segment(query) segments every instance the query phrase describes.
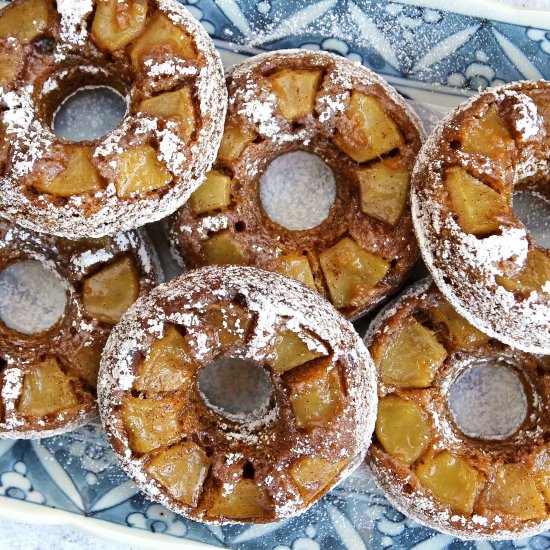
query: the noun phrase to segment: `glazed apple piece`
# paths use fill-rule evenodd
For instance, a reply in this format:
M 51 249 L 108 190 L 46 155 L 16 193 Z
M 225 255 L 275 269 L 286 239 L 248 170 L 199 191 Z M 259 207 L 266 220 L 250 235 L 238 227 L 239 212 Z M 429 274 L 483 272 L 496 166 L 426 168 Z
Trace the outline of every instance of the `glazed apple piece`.
M 314 498 L 332 483 L 345 466 L 346 461 L 341 461 L 334 463 L 320 457 L 313 457 L 303 456 L 293 463 L 289 470 L 290 475 L 296 484 L 303 500 L 307 503 Z
M 324 425 L 334 417 L 341 408 L 343 394 L 337 367 L 328 370 L 331 358 L 320 359 L 298 372 L 293 371 L 287 379 L 287 384 L 289 388 L 289 397 L 294 412 L 296 423 L 299 428 L 308 428 Z
M 283 69 L 268 77 L 272 88 L 278 99 L 278 107 L 284 117 L 291 121 L 306 117 L 312 113 L 314 108 L 315 98 L 322 76 L 322 71 L 318 70 L 307 70 Z
M 364 213 L 376 219 L 394 226 L 401 217 L 408 197 L 410 180 L 410 172 L 393 159 L 386 159 L 367 169 L 356 172 L 359 183 L 361 198 L 361 208 Z
M 113 52 L 126 46 L 133 40 L 139 36 L 145 27 L 148 5 L 147 0 L 97 0 L 94 18 L 91 29 L 92 36 L 97 45 L 101 48 Z
M 0 87 L 8 88 L 9 86 L 20 73 L 24 65 L 24 49 L 17 43 L 12 42 L 8 40 L 0 40 Z
M 50 357 L 28 366 L 28 371 L 24 376 L 21 395 L 17 404 L 17 411 L 23 415 L 30 416 L 43 416 L 54 413 L 70 407 L 79 406 L 79 400 L 76 394 L 72 381 L 63 371 L 55 358 Z
M 385 154 L 403 145 L 403 139 L 397 126 L 384 110 L 378 101 L 373 97 L 354 91 L 351 95 L 342 126 L 338 131 L 334 141 L 337 146 L 356 162 L 362 163 Z
M 145 399 L 140 397 L 126 396 L 123 401 L 121 412 L 121 416 L 124 427 L 128 435 L 128 439 L 131 450 L 137 453 L 145 453 L 157 448 L 176 442 L 181 436 L 182 425 L 179 416 L 180 411 L 178 405 L 169 399 Z
M 544 517 L 546 512 L 543 496 L 537 486 L 532 474 L 522 464 L 511 463 L 500 466 L 495 473 L 494 478 L 487 486 L 482 496 L 480 506 L 498 513 L 514 515 L 522 520 L 526 520 Z
M 159 189 L 169 184 L 172 180 L 172 176 L 164 164 L 159 159 L 155 150 L 151 145 L 147 144 L 128 149 L 119 155 L 114 159 L 115 169 L 115 176 L 114 181 L 118 196 L 124 198 L 128 198 L 135 194 Z
M 174 498 L 187 505 L 196 507 L 207 475 L 210 467 L 211 461 L 200 446 L 191 441 L 186 441 L 170 448 L 151 460 L 146 469 L 159 483 L 163 485 Z
M 446 185 L 452 205 L 460 225 L 465 232 L 476 235 L 482 235 L 492 233 L 498 230 L 502 222 L 506 220 L 510 213 L 510 207 L 506 198 L 491 188 L 470 175 L 462 169 L 454 167 L 447 171 L 446 178 Z
M 258 518 L 265 518 L 272 515 L 272 506 L 270 498 L 264 489 L 259 487 L 252 479 L 241 479 L 231 488 L 222 488 L 216 496 L 212 504 L 208 510 L 208 515 L 213 516 L 220 516 L 225 518 L 238 520 Z
M 323 351 L 324 346 L 319 342 L 310 349 L 305 341 L 296 333 L 290 329 L 276 335 L 275 341 L 275 345 L 266 360 L 274 367 L 277 372 L 284 372 L 312 360 L 322 356 L 327 355 L 326 350 Z
M 67 197 L 74 195 L 87 193 L 92 194 L 101 189 L 101 181 L 97 171 L 91 161 L 91 155 L 90 148 L 86 147 L 73 147 L 67 150 L 67 158 L 65 168 L 50 180 L 43 179 L 32 182 L 34 187 L 38 192 Z
M 544 252 L 534 249 L 530 249 L 528 253 L 526 263 L 524 268 L 519 274 L 514 277 L 507 278 L 502 276 L 496 276 L 497 282 L 508 290 L 512 292 L 530 293 L 534 291 L 541 292 L 545 292 L 548 296 L 550 293 L 550 259 Z
M 410 316 L 402 325 L 399 331 L 387 345 L 379 364 L 380 379 L 385 384 L 401 387 L 418 388 L 428 387 L 431 383 L 435 373 L 445 359 L 447 354 L 446 350 L 439 342 L 433 333 Z
M 316 290 L 316 287 L 310 265 L 308 259 L 302 255 L 295 255 L 291 256 L 286 256 L 278 258 L 274 267 L 274 271 L 278 272 L 287 276 L 295 279 L 307 285 Z
M 157 12 L 148 22 L 144 31 L 134 42 L 130 50 L 130 55 L 133 66 L 137 69 L 141 61 L 145 58 L 156 54 L 164 60 L 171 55 L 184 60 L 191 60 L 196 58 L 197 54 L 191 37 L 183 30 L 176 25 L 164 14 Z
M 231 347 L 241 342 L 246 338 L 252 319 L 252 315 L 242 306 L 228 302 L 218 302 L 210 306 L 205 315 L 205 319 L 206 323 L 211 329 L 212 346 L 218 349 Z
M 540 454 L 538 458 L 537 465 L 538 466 L 536 474 L 536 478 L 539 485 L 545 498 L 547 504 L 550 505 L 550 451 L 546 450 Z
M 12 37 L 17 39 L 22 44 L 26 44 L 34 40 L 47 31 L 50 25 L 49 10 L 49 4 L 48 0 L 26 0 L 16 5 L 10 6 L 4 9 L 0 18 L 0 39 L 4 39 Z
M 246 255 L 241 245 L 232 234 L 229 230 L 224 230 L 214 235 L 205 241 L 202 247 L 202 252 L 205 264 L 210 265 L 235 264 L 237 265 L 246 263 Z
M 140 366 L 138 372 L 138 376 L 133 387 L 138 391 L 149 392 L 164 392 L 175 391 L 188 386 L 193 370 L 193 361 L 187 341 L 174 326 L 168 326 L 164 332 L 164 336 L 153 343 L 146 357 Z
M 451 507 L 454 511 L 468 515 L 472 514 L 475 501 L 482 488 L 482 476 L 470 463 L 467 459 L 454 455 L 444 450 L 441 454 L 429 458 L 418 465 L 416 472 L 421 484 L 439 500 Z
M 138 110 L 149 115 L 160 117 L 172 117 L 178 120 L 179 124 L 179 130 L 184 140 L 188 141 L 195 129 L 195 115 L 191 90 L 187 85 L 178 90 L 161 94 L 144 100 L 140 104 Z
M 116 324 L 128 308 L 138 297 L 140 288 L 139 277 L 135 264 L 131 257 L 125 256 L 115 263 L 107 266 L 85 280 L 83 288 L 83 301 L 86 313 L 90 317 L 109 324 Z
M 444 301 L 436 307 L 430 310 L 430 315 L 434 322 L 444 324 L 447 328 L 450 339 L 454 346 L 463 349 L 470 349 L 486 343 L 489 339 L 489 337 L 474 327 L 465 319 L 455 311 L 453 307 L 448 302 Z
M 207 173 L 205 181 L 201 185 L 191 196 L 189 200 L 192 209 L 195 214 L 201 214 L 215 210 L 225 208 L 230 205 L 231 201 L 230 189 L 231 187 L 231 178 L 228 176 L 216 170 L 212 170 Z
M 349 237 L 345 237 L 331 248 L 322 252 L 319 256 L 320 262 L 333 303 L 337 307 L 344 307 L 352 305 L 354 301 L 363 291 L 373 289 L 389 270 L 389 262 L 363 249 Z
M 257 135 L 255 131 L 249 128 L 238 125 L 234 123 L 228 123 L 225 127 L 222 139 L 218 152 L 218 160 L 229 162 L 236 160 L 242 153 L 247 145 L 254 140 Z
M 430 430 L 428 418 L 416 402 L 393 395 L 389 395 L 380 400 L 376 425 L 376 437 L 386 452 L 405 461 L 407 464 L 411 464 L 417 460 L 426 449 L 430 441 Z
M 78 373 L 79 377 L 90 387 L 95 389 L 97 385 L 97 380 L 103 346 L 102 342 L 94 342 L 88 346 L 83 346 L 75 353 L 73 357 L 68 358 L 73 364 L 75 369 Z

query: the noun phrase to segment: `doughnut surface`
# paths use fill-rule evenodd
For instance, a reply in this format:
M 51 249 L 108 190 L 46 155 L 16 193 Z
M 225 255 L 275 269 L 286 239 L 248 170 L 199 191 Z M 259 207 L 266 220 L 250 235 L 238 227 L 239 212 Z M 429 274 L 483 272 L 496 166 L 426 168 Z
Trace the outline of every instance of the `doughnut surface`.
M 550 251 L 536 243 L 529 231 L 511 209 L 514 191 L 528 191 L 550 202 L 548 150 L 550 143 L 550 82 L 538 81 L 514 83 L 488 90 L 476 96 L 448 115 L 424 145 L 413 172 L 411 187 L 411 203 L 415 228 L 423 257 L 437 285 L 454 307 L 476 327 L 505 343 L 531 353 L 550 354 Z
M 382 311 L 371 326 L 365 339 L 378 370 L 379 409 L 375 435 L 367 460 L 370 469 L 392 503 L 406 515 L 435 529 L 466 539 L 516 539 L 541 533 L 550 527 L 550 372 L 544 358 L 513 349 L 483 334 L 456 313 L 430 279 L 415 285 Z M 491 364 L 510 369 L 521 382 L 527 401 L 526 418 L 514 432 L 490 438 L 463 433 L 454 421 L 447 399 L 454 381 L 471 367 Z
M 71 238 L 98 237 L 128 230 L 165 217 L 182 204 L 199 185 L 213 161 L 221 137 L 226 105 L 226 92 L 219 56 L 206 32 L 177 0 L 111 0 L 91 1 L 15 0 L 0 12 L 0 173 L 1 179 L 0 214 L 29 229 Z M 127 99 L 127 113 L 113 132 L 92 141 L 73 142 L 53 134 L 52 127 L 55 112 L 64 99 L 81 88 L 108 85 Z
M 141 294 L 151 289 L 159 282 L 161 273 L 156 254 L 145 234 L 135 231 L 119 234 L 113 237 L 75 241 L 38 234 L 20 228 L 0 218 L 0 272 L 17 263 L 32 260 L 38 261 L 61 278 L 67 300 L 64 312 L 55 324 L 42 332 L 27 334 L 11 328 L 0 319 L 0 413 L 0 438 L 40 438 L 69 431 L 90 421 L 97 413 L 95 398 L 97 377 L 101 352 L 111 329 L 125 309 Z
M 363 460 L 374 425 L 376 406 L 375 373 L 368 353 L 351 325 L 316 293 L 297 282 L 271 272 L 240 266 L 214 266 L 189 272 L 156 288 L 132 307 L 110 335 L 102 360 L 98 391 L 101 415 L 108 438 L 123 467 L 148 497 L 189 518 L 211 523 L 259 523 L 276 521 L 301 513 L 353 470 Z M 230 413 L 210 404 L 198 389 L 199 377 L 206 367 L 220 357 L 231 357 L 257 365 L 268 373 L 273 388 L 265 403 L 251 413 Z
M 228 70 L 229 103 L 224 135 L 216 163 L 204 183 L 169 221 L 169 229 L 175 253 L 188 267 L 216 264 L 246 264 L 279 272 L 298 279 L 323 294 L 348 318 L 356 318 L 368 311 L 398 287 L 416 259 L 418 252 L 413 233 L 408 197 L 409 176 L 423 136 L 420 121 L 394 89 L 370 70 L 333 54 L 300 50 L 285 50 L 257 55 Z M 303 151 L 318 156 L 332 170 L 336 185 L 336 196 L 325 220 L 310 230 L 290 230 L 270 219 L 262 205 L 259 188 L 262 176 L 272 161 L 284 153 Z

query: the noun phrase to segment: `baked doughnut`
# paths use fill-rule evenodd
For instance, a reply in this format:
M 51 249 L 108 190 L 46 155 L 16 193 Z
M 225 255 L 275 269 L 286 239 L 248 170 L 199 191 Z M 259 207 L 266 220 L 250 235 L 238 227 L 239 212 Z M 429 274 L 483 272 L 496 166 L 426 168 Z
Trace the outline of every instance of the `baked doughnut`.
M 148 497 L 189 518 L 211 523 L 244 522 L 258 523 L 277 521 L 302 512 L 354 469 L 364 458 L 374 426 L 376 403 L 375 373 L 369 355 L 352 326 L 315 292 L 279 274 L 242 266 L 213 266 L 189 272 L 158 287 L 129 310 L 111 334 L 102 357 L 98 386 L 98 400 L 104 428 L 122 466 Z M 264 368 L 273 387 L 264 404 L 249 414 L 228 412 L 209 403 L 198 389 L 198 378 L 206 366 L 221 357 L 232 357 Z
M 397 508 L 410 517 L 438 530 L 467 539 L 506 539 L 526 537 L 550 528 L 550 374 L 539 357 L 509 347 L 490 338 L 472 326 L 453 309 L 430 279 L 419 283 L 383 311 L 368 332 L 366 341 L 378 370 L 379 380 L 379 404 L 376 434 L 368 456 L 368 463 L 377 481 Z M 522 384 L 527 402 L 527 415 L 518 430 L 499 439 L 469 436 L 462 432 L 454 421 L 447 400 L 452 383 L 471 366 L 500 365 L 516 373 Z
M 20 228 L 5 220 L 0 219 L 0 272 L 25 261 L 37 261 L 61 278 L 67 301 L 62 315 L 54 325 L 39 332 L 27 333 L 24 327 L 9 326 L 0 319 L 0 438 L 40 438 L 68 431 L 86 423 L 96 414 L 95 391 L 101 352 L 111 328 L 130 304 L 143 292 L 151 289 L 159 281 L 160 271 L 156 255 L 145 235 L 137 231 L 122 233 L 112 237 L 74 241 L 37 234 Z
M 15 0 L 0 12 L 0 156 L 0 214 L 29 229 L 71 238 L 98 237 L 128 230 L 165 217 L 183 203 L 199 185 L 213 161 L 222 132 L 226 101 L 226 92 L 220 60 L 206 31 L 177 0 L 82 0 L 73 2 L 62 0 Z M 82 87 L 110 86 L 128 99 L 128 112 L 114 131 L 95 140 L 74 142 L 55 135 L 51 128 L 56 110 L 63 100 Z
M 413 232 L 408 199 L 409 175 L 422 140 L 421 122 L 394 89 L 367 68 L 329 53 L 300 50 L 282 50 L 253 57 L 230 69 L 228 79 L 229 103 L 224 135 L 216 163 L 203 184 L 171 219 L 169 226 L 174 249 L 190 268 L 210 264 L 249 264 L 294 277 L 322 293 L 347 317 L 356 318 L 373 307 L 400 285 L 419 254 Z M 324 222 L 309 230 L 290 230 L 271 220 L 262 206 L 259 190 L 261 177 L 271 162 L 281 155 L 293 151 L 305 151 L 320 157 L 333 172 L 336 185 L 335 200 Z
M 422 149 L 413 173 L 411 195 L 413 218 L 423 257 L 437 285 L 454 307 L 477 328 L 507 344 L 532 353 L 550 354 L 550 251 L 537 244 L 528 230 L 514 214 L 511 206 L 514 191 L 522 190 L 538 194 L 543 199 L 550 201 L 548 150 L 550 143 L 550 82 L 539 81 L 513 83 L 486 91 L 476 96 L 451 113 L 434 132 Z

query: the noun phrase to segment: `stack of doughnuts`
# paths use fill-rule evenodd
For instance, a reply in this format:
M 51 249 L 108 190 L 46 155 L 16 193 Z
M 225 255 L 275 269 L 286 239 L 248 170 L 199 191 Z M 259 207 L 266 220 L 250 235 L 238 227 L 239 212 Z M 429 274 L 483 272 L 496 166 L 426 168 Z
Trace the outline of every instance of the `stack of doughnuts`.
M 39 438 L 74 429 L 99 415 L 120 465 L 149 498 L 191 519 L 214 524 L 274 522 L 304 512 L 365 460 L 378 483 L 399 510 L 429 526 L 463 538 L 520 538 L 550 528 L 550 322 L 550 251 L 539 244 L 512 209 L 513 192 L 527 191 L 550 203 L 550 82 L 518 82 L 480 93 L 448 115 L 425 142 L 420 119 L 392 86 L 368 69 L 330 53 L 290 50 L 261 54 L 230 68 L 225 75 L 210 37 L 177 0 L 15 0 L 0 12 L 0 294 L 3 272 L 22 262 L 38 262 L 60 279 L 67 303 L 54 325 L 31 333 L 0 318 L 0 438 Z M 335 198 L 324 221 L 308 229 L 290 229 L 273 220 L 262 203 L 260 184 L 272 161 L 295 151 L 317 156 L 335 176 Z M 447 400 L 452 385 L 469 368 L 495 364 L 518 375 L 528 404 L 525 420 L 511 432 L 492 439 L 461 431 Z M 62 102 L 82 88 L 107 86 L 126 98 L 127 112 L 112 133 L 87 141 L 72 141 L 54 134 L 53 121 Z M 265 402 L 251 412 L 231 412 L 209 400 L 201 382 L 204 371 L 220 362 L 259 369 L 272 385 Z M 173 255 L 189 272 L 163 284 L 159 259 L 143 225 L 163 219 Z M 432 277 L 416 284 L 377 314 L 362 341 L 350 322 L 364 317 L 405 285 L 420 254 Z

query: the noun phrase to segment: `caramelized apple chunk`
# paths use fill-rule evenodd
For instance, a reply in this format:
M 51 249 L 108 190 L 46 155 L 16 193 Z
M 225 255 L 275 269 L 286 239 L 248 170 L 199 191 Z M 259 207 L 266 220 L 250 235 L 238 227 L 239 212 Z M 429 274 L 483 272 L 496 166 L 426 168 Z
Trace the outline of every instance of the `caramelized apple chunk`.
M 208 514 L 216 517 L 221 516 L 230 519 L 237 519 L 239 520 L 257 518 L 265 518 L 272 515 L 272 506 L 271 501 L 266 491 L 258 486 L 252 479 L 240 479 L 231 489 L 222 488 L 216 496 L 212 504 L 208 510 Z
M 274 270 L 282 274 L 295 279 L 314 289 L 316 289 L 312 271 L 308 259 L 302 255 L 296 255 L 294 256 L 286 256 L 278 258 Z
M 448 505 L 455 511 L 468 515 L 472 514 L 475 501 L 482 487 L 482 475 L 465 459 L 445 451 L 435 457 L 431 457 L 418 465 L 416 472 L 421 484 L 433 494 L 435 498 Z
M 300 428 L 310 428 L 326 424 L 336 415 L 341 406 L 343 395 L 339 374 L 336 366 L 328 370 L 331 358 L 320 359 L 298 372 L 292 372 L 287 379 L 291 404 L 294 412 L 296 424 Z
M 39 192 L 65 197 L 86 193 L 91 194 L 101 189 L 101 181 L 97 171 L 91 160 L 91 153 L 89 147 L 78 146 L 67 149 L 67 156 L 65 168 L 48 180 L 44 179 L 37 180 L 32 182 L 34 188 Z
M 356 91 L 354 91 L 351 95 L 342 126 L 338 131 L 334 142 L 337 146 L 356 162 L 362 163 L 389 152 L 403 144 L 403 138 L 397 126 L 375 98 Z
M 205 315 L 206 324 L 210 327 L 212 327 L 210 336 L 213 341 L 211 345 L 218 349 L 231 347 L 243 341 L 246 337 L 252 320 L 252 316 L 246 309 L 239 305 L 228 302 L 221 302 L 210 305 Z
M 126 46 L 133 40 L 139 36 L 145 27 L 148 5 L 147 0 L 98 0 L 96 3 L 96 9 L 91 29 L 91 33 L 95 43 L 101 48 L 113 52 Z
M 482 235 L 497 231 L 502 223 L 510 213 L 510 207 L 505 197 L 470 175 L 462 169 L 456 167 L 447 171 L 446 184 L 452 205 L 460 225 L 465 232 L 476 235 Z
M 204 242 L 202 248 L 202 252 L 206 265 L 212 265 L 235 264 L 237 265 L 246 263 L 246 257 L 244 249 L 229 230 L 224 230 L 214 235 Z
M 0 40 L 0 86 L 7 89 L 19 74 L 23 68 L 25 54 L 23 49 L 20 44 L 5 40 Z
M 322 356 L 327 355 L 323 345 L 319 342 L 311 349 L 303 339 L 293 331 L 287 330 L 277 335 L 275 339 L 275 345 L 266 360 L 279 372 L 284 372 L 309 361 Z
M 154 449 L 176 442 L 181 437 L 181 423 L 179 417 L 179 408 L 171 399 L 145 399 L 138 397 L 126 396 L 123 402 L 121 412 L 122 421 L 128 436 L 129 445 L 131 450 L 137 453 L 145 453 Z
M 408 465 L 417 460 L 426 449 L 430 441 L 430 431 L 428 418 L 419 405 L 413 401 L 392 395 L 389 395 L 380 400 L 376 425 L 376 437 L 386 452 L 405 461 Z
M 342 461 L 334 463 L 320 457 L 311 457 L 303 456 L 293 463 L 289 470 L 290 475 L 296 484 L 304 501 L 308 502 L 312 500 L 328 486 L 333 482 L 345 465 L 347 461 Z
M 410 317 L 403 324 L 399 331 L 387 345 L 379 364 L 380 379 L 385 384 L 401 387 L 420 388 L 428 387 L 432 381 L 435 373 L 445 359 L 447 354 L 445 349 L 439 342 L 433 333 L 419 323 L 414 318 Z
M 271 84 L 272 88 L 278 99 L 278 107 L 284 117 L 289 120 L 293 121 L 308 116 L 313 112 L 315 100 L 315 96 L 322 77 L 322 71 L 318 70 L 310 70 L 282 69 L 268 78 Z
M 178 90 L 170 92 L 163 93 L 153 97 L 145 99 L 139 104 L 138 110 L 144 113 L 158 117 L 175 118 L 179 123 L 179 131 L 184 140 L 189 140 L 195 129 L 195 115 L 191 90 L 187 85 Z
M 128 308 L 138 298 L 140 287 L 139 278 L 135 264 L 131 257 L 125 256 L 115 263 L 107 266 L 85 280 L 83 288 L 83 303 L 88 316 L 109 324 L 116 324 Z
M 2 12 L 0 19 L 0 39 L 4 39 L 12 37 L 17 39 L 22 44 L 26 44 L 31 42 L 47 31 L 50 25 L 50 17 L 49 4 L 48 0 L 26 0 L 15 5 L 6 7 Z
M 385 276 L 389 269 L 389 262 L 363 249 L 354 241 L 347 236 L 331 248 L 322 252 L 319 256 L 320 262 L 333 303 L 337 307 L 344 307 L 353 305 L 355 299 L 364 291 L 374 288 L 381 279 Z
M 393 159 L 386 159 L 367 169 L 356 172 L 359 183 L 361 198 L 361 210 L 369 216 L 394 226 L 401 217 L 408 197 L 410 180 L 410 172 Z
M 231 178 L 216 170 L 212 170 L 207 173 L 206 178 L 199 188 L 192 194 L 189 200 L 192 209 L 195 214 L 201 214 L 215 210 L 225 208 L 230 205 L 231 201 L 230 189 L 231 187 Z
M 481 507 L 500 513 L 513 515 L 522 520 L 528 520 L 543 517 L 546 513 L 544 499 L 529 471 L 521 464 L 510 463 L 500 466 L 497 470 L 493 479 L 486 488 L 481 500 Z
M 24 376 L 21 394 L 17 406 L 17 411 L 23 415 L 32 416 L 43 416 L 57 412 L 67 408 L 79 405 L 79 400 L 76 394 L 72 381 L 63 371 L 55 358 L 49 357 L 30 366 Z
M 164 486 L 173 497 L 187 505 L 196 507 L 207 475 L 210 467 L 211 461 L 200 446 L 191 441 L 186 441 L 170 448 L 151 460 L 147 466 L 147 470 L 158 482 Z
M 254 140 L 256 136 L 256 132 L 250 128 L 241 126 L 234 123 L 228 123 L 225 127 L 222 139 L 218 152 L 218 160 L 229 162 L 236 160 L 242 153 L 248 144 Z
M 181 59 L 188 60 L 195 59 L 197 55 L 193 42 L 190 36 L 171 21 L 169 17 L 159 12 L 157 12 L 149 21 L 144 31 L 134 42 L 130 50 L 130 55 L 134 68 L 138 68 L 140 63 L 144 58 L 157 55 L 164 60 L 171 55 Z
M 544 450 L 538 458 L 537 465 L 536 478 L 544 496 L 547 504 L 550 505 L 550 450 Z
M 72 358 L 69 358 L 73 364 L 75 369 L 78 373 L 80 378 L 90 387 L 95 389 L 97 385 L 97 380 L 103 346 L 102 342 L 95 342 L 91 345 L 87 346 L 83 346 L 76 352 Z
M 167 392 L 181 389 L 189 384 L 193 369 L 193 361 L 188 344 L 184 338 L 174 326 L 168 326 L 164 332 L 164 336 L 153 343 L 149 352 L 139 368 L 139 374 L 134 384 L 134 388 L 138 391 L 149 392 Z
M 115 166 L 115 186 L 119 197 L 126 198 L 138 193 L 142 193 L 162 188 L 167 185 L 172 181 L 172 176 L 164 164 L 159 159 L 157 153 L 150 144 L 146 144 L 129 149 L 125 151 L 115 158 L 114 162 Z
M 543 252 L 532 248 L 528 253 L 525 266 L 519 274 L 514 277 L 507 278 L 502 276 L 496 277 L 498 283 L 511 292 L 530 293 L 534 291 L 550 294 L 550 258 Z

